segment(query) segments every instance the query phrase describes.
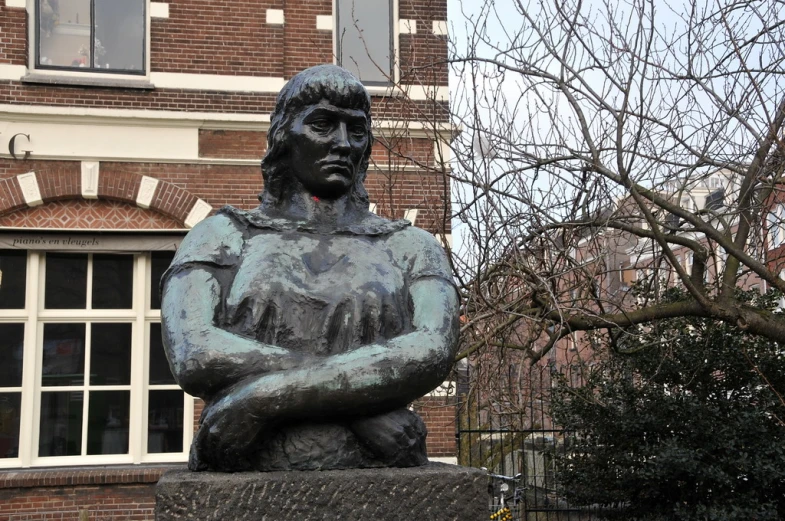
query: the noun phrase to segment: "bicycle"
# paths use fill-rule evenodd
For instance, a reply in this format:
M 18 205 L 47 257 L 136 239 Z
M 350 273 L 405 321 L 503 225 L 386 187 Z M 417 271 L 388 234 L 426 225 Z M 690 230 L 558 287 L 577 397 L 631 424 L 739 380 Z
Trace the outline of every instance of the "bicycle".
M 485 467 L 481 468 L 488 473 L 488 491 L 491 499 L 489 508 L 491 512 L 489 520 L 494 521 L 511 521 L 519 517 L 518 506 L 523 500 L 523 493 L 526 488 L 516 484 L 523 477 L 520 473 L 513 476 L 507 476 L 492 473 Z M 510 490 L 510 484 L 515 484 L 511 495 L 506 495 Z M 496 492 L 497 487 L 494 484 L 498 482 L 498 496 Z

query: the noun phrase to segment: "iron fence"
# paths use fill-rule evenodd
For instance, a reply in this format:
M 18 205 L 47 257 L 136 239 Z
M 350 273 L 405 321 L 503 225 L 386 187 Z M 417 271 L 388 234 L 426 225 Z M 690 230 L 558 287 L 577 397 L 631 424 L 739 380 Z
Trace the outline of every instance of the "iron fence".
M 554 384 L 552 364 L 526 366 L 522 369 L 515 364 L 494 363 L 470 363 L 464 381 L 458 385 L 459 402 L 457 435 L 459 462 L 463 465 L 486 468 L 489 472 L 509 476 L 521 475 L 517 483 L 519 502 L 510 506 L 515 521 L 594 521 L 596 517 L 591 508 L 574 506 L 567 503 L 560 485 L 553 456 L 567 448 L 572 434 L 554 425 L 550 412 L 551 391 Z M 489 513 L 495 512 L 499 507 L 500 483 L 489 477 Z M 563 380 L 578 386 L 581 382 L 579 368 L 569 368 Z M 514 489 L 505 493 L 515 500 Z

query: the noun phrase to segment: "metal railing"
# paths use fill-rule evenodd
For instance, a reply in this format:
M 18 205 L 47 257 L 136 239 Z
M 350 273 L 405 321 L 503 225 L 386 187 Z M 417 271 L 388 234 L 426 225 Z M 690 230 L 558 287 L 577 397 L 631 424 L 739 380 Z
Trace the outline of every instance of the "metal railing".
M 513 519 L 528 521 L 588 521 L 596 519 L 589 508 L 572 507 L 566 501 L 558 479 L 554 456 L 568 447 L 572 434 L 555 426 L 550 415 L 550 395 L 553 383 L 551 365 L 535 365 L 523 371 L 506 371 L 499 376 L 505 381 L 493 381 L 493 375 L 483 375 L 480 370 L 470 364 L 466 382 L 458 387 L 459 401 L 457 439 L 460 464 L 488 469 L 491 473 L 510 476 L 519 475 L 520 501 L 513 510 Z M 489 513 L 498 505 L 499 494 L 489 483 Z M 575 375 L 567 375 L 567 381 L 579 382 Z

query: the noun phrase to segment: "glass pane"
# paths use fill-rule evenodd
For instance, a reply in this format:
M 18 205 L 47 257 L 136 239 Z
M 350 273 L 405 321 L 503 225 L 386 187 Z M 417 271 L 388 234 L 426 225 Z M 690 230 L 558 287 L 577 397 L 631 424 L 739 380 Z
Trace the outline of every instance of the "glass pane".
M 61 324 L 49 323 L 44 325 L 42 382 L 42 386 L 82 385 L 84 381 L 84 367 L 85 323 L 69 323 Z
M 91 344 L 90 385 L 125 385 L 130 384 L 131 366 L 131 345 L 132 325 L 128 323 L 92 323 L 91 328 Z
M 161 323 L 150 323 L 150 346 L 149 369 L 149 384 L 153 385 L 176 384 L 175 380 L 172 374 L 164 351 L 161 334 Z
M 0 387 L 21 387 L 22 379 L 23 356 L 24 338 L 24 324 L 14 323 L 0 323 Z
M 152 252 L 151 257 L 151 269 L 150 292 L 151 298 L 150 305 L 150 309 L 160 309 L 160 282 L 161 278 L 173 259 L 174 255 L 174 252 L 167 251 L 163 252 Z
M 182 452 L 184 402 L 184 392 L 177 390 L 154 390 L 149 392 L 148 444 L 147 453 L 163 453 Z
M 0 250 L 0 309 L 23 309 L 25 305 L 27 254 L 26 250 Z
M 93 262 L 92 309 L 128 309 L 132 308 L 133 288 L 133 255 L 94 254 Z
M 145 30 L 144 16 L 145 0 L 95 0 L 95 21 L 96 51 L 95 66 L 99 68 L 128 71 L 144 72 L 144 52 Z
M 41 414 L 38 456 L 62 456 L 79 455 L 81 451 L 82 417 L 83 413 L 83 392 L 78 390 L 73 392 L 43 392 L 41 396 Z
M 89 396 L 87 455 L 102 454 L 128 454 L 130 399 L 130 391 L 90 391 Z
M 45 295 L 45 309 L 84 309 L 86 305 L 87 275 L 87 254 L 49 253 L 46 256 Z
M 338 0 L 338 18 L 339 60 L 342 66 L 353 72 L 362 82 L 390 84 L 391 66 L 391 38 L 390 5 L 389 0 Z
M 90 0 L 38 0 L 39 26 L 39 52 L 38 56 L 40 65 L 75 68 L 86 67 L 91 67 L 90 47 L 91 21 Z
M 21 393 L 0 393 L 0 459 L 7 458 L 14 458 L 18 457 L 19 442 L 19 431 L 21 411 Z

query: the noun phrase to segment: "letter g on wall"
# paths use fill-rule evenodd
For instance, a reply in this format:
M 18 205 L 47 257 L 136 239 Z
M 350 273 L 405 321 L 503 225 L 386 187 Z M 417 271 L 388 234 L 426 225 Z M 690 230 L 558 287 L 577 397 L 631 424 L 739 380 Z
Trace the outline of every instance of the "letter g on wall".
M 24 154 L 21 160 L 27 160 L 33 151 L 29 149 L 31 142 L 29 134 L 19 133 L 10 138 L 8 147 L 9 153 L 15 160 L 19 160 L 18 153 L 23 152 Z M 25 139 L 27 149 L 20 147 L 24 147 Z

